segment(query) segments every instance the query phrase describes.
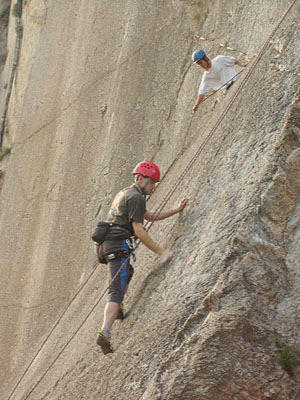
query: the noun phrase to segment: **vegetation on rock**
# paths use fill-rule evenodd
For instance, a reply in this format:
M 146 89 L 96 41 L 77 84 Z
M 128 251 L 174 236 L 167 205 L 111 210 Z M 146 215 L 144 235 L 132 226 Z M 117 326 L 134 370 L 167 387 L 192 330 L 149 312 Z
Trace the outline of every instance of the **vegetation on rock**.
M 17 1 L 13 6 L 12 11 L 12 15 L 18 18 L 21 18 L 22 14 L 22 0 L 17 0 Z

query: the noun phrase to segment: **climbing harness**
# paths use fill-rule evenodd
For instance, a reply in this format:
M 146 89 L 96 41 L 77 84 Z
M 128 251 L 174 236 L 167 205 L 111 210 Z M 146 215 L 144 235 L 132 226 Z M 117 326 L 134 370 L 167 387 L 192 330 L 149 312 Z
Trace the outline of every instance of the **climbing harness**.
M 126 239 L 126 243 L 128 247 L 129 251 L 123 250 L 117 251 L 115 252 L 105 253 L 104 256 L 107 262 L 111 261 L 115 259 L 122 258 L 126 258 L 128 261 L 130 258 L 130 256 L 132 256 L 134 263 L 136 260 L 136 256 L 134 251 L 136 247 L 135 241 L 135 237 L 133 236 L 132 236 L 128 239 Z M 123 267 L 126 262 L 122 264 Z M 110 284 L 111 286 L 111 281 Z
M 153 214 L 152 221 L 146 230 L 149 231 L 155 220 L 177 188 L 187 173 L 191 168 L 216 130 L 238 96 L 245 85 L 257 64 L 262 57 L 273 36 L 274 36 L 280 25 L 297 0 L 293 0 L 290 4 L 287 9 L 281 17 L 277 24 L 259 52 L 245 77 L 232 97 L 229 103 L 207 136 L 202 143 L 173 186 L 169 191 Z M 108 290 L 110 286 L 118 276 L 121 270 L 128 260 L 130 256 L 128 256 L 115 275 L 106 289 L 99 298 L 78 327 L 64 345 L 51 363 L 24 398 L 24 400 L 28 399 L 29 397 L 56 362 L 61 355 L 77 334 L 94 311 Z M 85 286 L 95 271 L 95 268 L 81 287 L 76 293 L 68 304 L 64 311 L 47 336 L 15 386 L 8 399 L 9 400 L 13 397 L 12 396 L 35 360 L 48 340 L 50 336 L 75 299 Z M 139 240 L 135 247 L 136 250 L 141 242 Z M 149 222 L 149 221 L 146 222 L 145 229 Z
M 116 252 L 106 254 L 105 257 L 107 262 L 111 261 L 115 259 L 128 257 L 130 256 L 130 252 L 121 250 Z

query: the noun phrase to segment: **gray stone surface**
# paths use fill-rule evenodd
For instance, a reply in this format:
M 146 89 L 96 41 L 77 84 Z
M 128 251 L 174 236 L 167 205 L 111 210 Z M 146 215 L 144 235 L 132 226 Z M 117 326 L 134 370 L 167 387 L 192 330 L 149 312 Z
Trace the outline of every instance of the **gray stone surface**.
M 228 54 L 251 62 L 287 6 L 286 1 L 161 1 L 80 1 L 30 0 L 23 11 L 24 35 L 19 68 L 9 111 L 9 139 L 13 146 L 0 198 L 1 333 L 0 337 L 1 381 L 0 398 L 7 398 L 55 322 L 92 270 L 95 257 L 90 235 L 98 220 L 103 219 L 116 192 L 131 182 L 131 172 L 138 160 L 151 159 L 160 165 L 164 178 L 147 204 L 153 210 L 164 198 L 194 155 L 245 76 L 245 71 L 228 93 L 217 93 L 201 106 L 191 121 L 191 109 L 203 71 L 191 64 L 190 54 L 196 47 L 204 47 L 209 55 Z M 300 147 L 299 48 L 299 28 L 300 6 L 296 4 L 279 29 L 276 36 L 228 114 L 166 207 L 173 208 L 181 197 L 190 197 L 189 204 L 181 215 L 155 224 L 150 235 L 163 246 L 175 248 L 175 256 L 168 266 L 160 266 L 156 257 L 140 245 L 134 276 L 125 304 L 129 316 L 122 322 L 116 321 L 112 338 L 116 352 L 104 358 L 94 342 L 105 304 L 103 299 L 29 398 L 34 399 L 83 399 L 296 400 L 300 398 L 299 365 L 291 375 L 279 364 L 276 343 L 300 349 L 299 291 Z M 107 286 L 106 266 L 99 266 L 89 282 L 69 309 L 16 391 L 13 398 L 22 400 L 38 381 L 62 348 L 82 323 Z

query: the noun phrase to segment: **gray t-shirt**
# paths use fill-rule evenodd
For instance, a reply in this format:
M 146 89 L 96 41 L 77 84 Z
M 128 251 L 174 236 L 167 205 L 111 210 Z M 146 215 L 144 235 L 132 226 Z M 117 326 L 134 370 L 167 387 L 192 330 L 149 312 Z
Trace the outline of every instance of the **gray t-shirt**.
M 135 185 L 133 185 L 120 191 L 116 196 L 113 202 L 109 212 L 107 221 L 115 224 L 123 226 L 127 229 L 134 235 L 133 225 L 132 227 L 132 221 L 139 222 L 143 224 L 144 220 L 144 215 L 146 211 L 145 200 L 144 198 Z

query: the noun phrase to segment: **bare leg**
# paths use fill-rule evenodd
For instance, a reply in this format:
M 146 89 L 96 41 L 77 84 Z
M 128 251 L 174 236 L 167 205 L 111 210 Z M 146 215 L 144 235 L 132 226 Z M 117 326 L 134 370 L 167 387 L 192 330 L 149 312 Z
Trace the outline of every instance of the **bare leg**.
M 104 312 L 104 319 L 101 330 L 105 334 L 103 335 L 109 336 L 109 334 L 110 330 L 118 315 L 119 311 L 119 304 L 114 302 L 108 302 L 106 305 Z

